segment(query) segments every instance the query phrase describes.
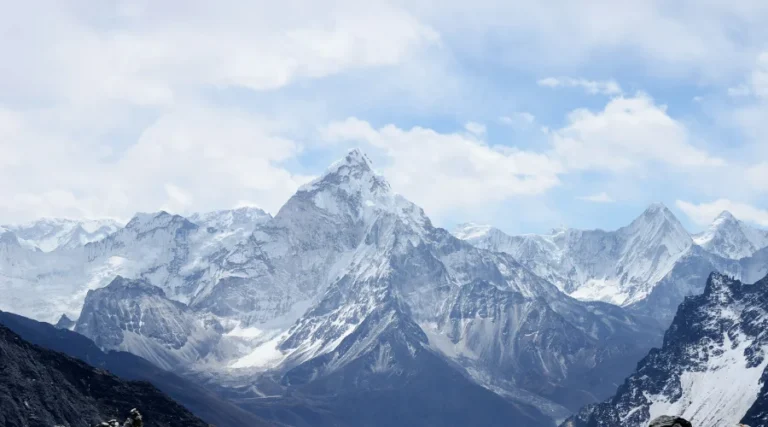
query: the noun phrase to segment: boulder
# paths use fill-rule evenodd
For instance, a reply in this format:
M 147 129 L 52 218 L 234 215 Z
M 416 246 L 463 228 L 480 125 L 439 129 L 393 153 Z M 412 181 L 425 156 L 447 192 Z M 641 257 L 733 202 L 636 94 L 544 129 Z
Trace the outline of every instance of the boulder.
M 650 423 L 649 427 L 693 427 L 691 423 L 683 418 L 670 416 L 662 416 L 657 418 Z

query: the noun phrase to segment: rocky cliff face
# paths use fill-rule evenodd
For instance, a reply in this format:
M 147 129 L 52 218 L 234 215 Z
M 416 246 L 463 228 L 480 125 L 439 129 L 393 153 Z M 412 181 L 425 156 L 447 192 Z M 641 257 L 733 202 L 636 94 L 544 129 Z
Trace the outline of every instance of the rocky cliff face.
M 679 308 L 674 320 L 666 334 L 662 348 L 652 350 L 639 364 L 635 373 L 630 376 L 611 399 L 600 404 L 588 407 L 564 425 L 571 426 L 610 426 L 621 425 L 641 427 L 660 415 L 678 415 L 690 420 L 693 425 L 701 427 L 716 427 L 736 424 L 740 421 L 750 425 L 764 425 L 766 410 L 766 368 L 768 364 L 768 336 L 765 332 L 768 325 L 768 277 L 750 286 L 720 274 L 711 274 L 702 295 L 687 298 Z
M 74 328 L 75 331 L 93 339 L 96 344 L 103 348 L 130 351 L 151 361 L 161 368 L 172 369 L 182 365 L 188 365 L 206 356 L 216 345 L 222 332 L 221 327 L 215 320 L 207 322 L 199 318 L 182 303 L 168 299 L 163 290 L 143 280 L 131 280 L 118 276 L 106 287 L 90 291 L 86 297 L 82 312 Z
M 220 427 L 260 426 L 269 424 L 255 416 L 228 402 L 201 386 L 182 377 L 157 367 L 148 361 L 131 353 L 114 351 L 104 352 L 88 338 L 72 331 L 59 329 L 46 323 L 39 322 L 10 313 L 0 312 L 0 324 L 4 325 L 30 343 L 54 351 L 63 353 L 69 356 L 86 362 L 97 369 L 106 370 L 124 380 L 149 382 L 199 417 L 205 421 Z
M 179 405 L 161 393 L 149 383 L 123 381 L 105 371 L 99 370 L 68 356 L 38 347 L 27 342 L 4 326 L 0 327 L 0 424 L 11 427 L 65 425 L 75 427 L 91 427 L 102 421 L 127 413 L 133 408 L 140 407 L 145 414 L 144 421 L 146 426 L 169 427 L 181 425 L 203 427 L 207 425 Z

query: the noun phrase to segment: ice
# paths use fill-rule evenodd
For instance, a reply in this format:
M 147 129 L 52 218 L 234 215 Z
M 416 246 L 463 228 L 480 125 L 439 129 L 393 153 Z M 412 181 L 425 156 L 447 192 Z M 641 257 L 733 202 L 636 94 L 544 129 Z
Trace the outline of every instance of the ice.
M 753 342 L 742 335 L 738 339 L 738 345 L 734 345 L 726 333 L 721 348 L 723 354 L 717 355 L 711 349 L 709 358 L 705 365 L 693 371 L 683 372 L 680 378 L 682 396 L 674 402 L 670 402 L 665 396 L 646 396 L 653 403 L 649 406 L 650 420 L 662 415 L 677 415 L 691 421 L 693 425 L 704 427 L 717 427 L 737 424 L 756 400 L 762 387 L 760 380 L 762 373 L 768 365 L 768 358 L 763 359 L 758 366 L 748 368 L 744 352 Z
M 232 362 L 229 367 L 233 369 L 255 368 L 265 370 L 277 366 L 287 356 L 277 348 L 285 335 L 280 335 L 262 344 L 255 348 L 247 355 Z

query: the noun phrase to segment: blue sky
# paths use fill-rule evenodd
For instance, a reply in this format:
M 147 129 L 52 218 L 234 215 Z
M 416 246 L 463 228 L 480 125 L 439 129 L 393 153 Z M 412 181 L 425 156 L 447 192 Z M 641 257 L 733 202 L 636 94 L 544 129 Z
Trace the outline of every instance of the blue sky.
M 724 209 L 753 224 L 768 226 L 768 102 L 768 5 L 757 1 L 514 1 L 367 1 L 163 1 L 34 1 L 5 3 L 0 48 L 6 65 L 0 76 L 0 223 L 26 221 L 42 216 L 129 218 L 135 211 L 169 210 L 180 214 L 252 204 L 274 212 L 300 186 L 353 146 L 363 149 L 397 190 L 424 208 L 436 224 L 448 227 L 464 221 L 491 223 L 512 233 L 543 232 L 558 226 L 615 228 L 627 224 L 651 202 L 665 202 L 691 230 L 699 230 Z

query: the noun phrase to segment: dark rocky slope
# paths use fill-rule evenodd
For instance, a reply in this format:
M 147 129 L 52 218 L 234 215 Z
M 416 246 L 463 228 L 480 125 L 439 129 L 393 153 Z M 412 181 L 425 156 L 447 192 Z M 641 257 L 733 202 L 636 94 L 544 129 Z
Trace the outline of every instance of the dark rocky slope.
M 107 370 L 123 379 L 149 382 L 204 420 L 219 427 L 261 426 L 268 424 L 254 415 L 215 395 L 199 385 L 177 375 L 159 368 L 142 358 L 129 353 L 113 351 L 103 352 L 88 338 L 72 331 L 58 329 L 49 324 L 40 322 L 7 312 L 0 312 L 0 324 L 4 325 L 30 343 L 74 357 L 100 369 Z
M 42 348 L 26 341 L 5 326 L 0 326 L 0 425 L 8 427 L 49 427 L 53 426 L 90 427 L 102 421 L 122 416 L 135 407 L 141 408 L 146 427 L 169 427 L 174 426 L 203 427 L 208 425 L 148 383 L 124 381 L 106 371 L 92 367 L 86 363 L 63 354 Z
M 663 347 L 650 351 L 612 398 L 600 404 L 588 406 L 565 423 L 565 427 L 645 427 L 650 420 L 662 415 L 682 416 L 698 427 L 718 427 L 742 423 L 753 426 L 768 426 L 768 326 L 768 277 L 751 285 L 714 272 L 709 278 L 702 294 L 686 298 L 679 308 L 672 324 L 666 332 Z

